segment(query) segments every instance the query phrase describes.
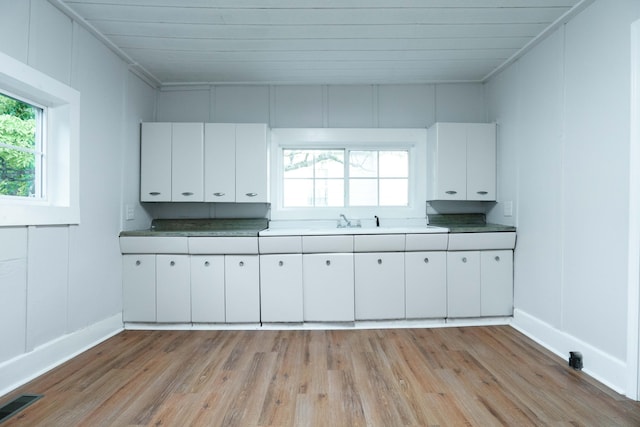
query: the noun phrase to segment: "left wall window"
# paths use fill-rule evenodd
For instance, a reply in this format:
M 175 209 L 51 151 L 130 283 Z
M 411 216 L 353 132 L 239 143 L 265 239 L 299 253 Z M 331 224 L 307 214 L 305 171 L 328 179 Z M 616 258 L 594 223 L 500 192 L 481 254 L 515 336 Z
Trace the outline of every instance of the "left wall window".
M 42 130 L 44 110 L 43 108 L 0 92 L 0 196 L 9 197 L 26 197 L 38 199 L 42 199 L 44 195 L 43 171 L 45 166 L 44 143 Z
M 55 225 L 80 224 L 79 184 L 80 145 L 79 140 L 80 118 L 80 92 L 5 54 L 0 53 L 0 226 L 33 225 Z

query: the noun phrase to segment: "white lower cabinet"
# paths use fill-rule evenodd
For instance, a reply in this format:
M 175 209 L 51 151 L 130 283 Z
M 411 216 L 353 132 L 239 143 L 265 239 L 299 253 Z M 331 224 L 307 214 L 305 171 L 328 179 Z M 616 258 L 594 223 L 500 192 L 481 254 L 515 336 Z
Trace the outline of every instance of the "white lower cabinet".
M 480 258 L 480 251 L 447 252 L 447 316 L 451 318 L 466 317 L 479 317 L 481 313 Z
M 355 253 L 354 258 L 355 286 L 355 320 L 361 320 L 401 319 L 405 317 L 405 285 L 404 252 L 382 252 L 380 253 Z
M 191 321 L 190 272 L 190 264 L 188 255 L 156 255 L 156 294 L 157 298 L 156 305 L 156 321 L 162 323 L 185 323 Z
M 227 323 L 252 323 L 260 321 L 260 312 L 259 255 L 225 255 L 225 318 Z
M 152 254 L 126 254 L 122 256 L 123 262 L 123 322 L 156 322 L 156 255 Z
M 272 254 L 260 256 L 260 289 L 261 321 L 266 322 L 303 322 L 303 295 L 302 272 L 302 254 Z
M 513 251 L 509 250 L 497 250 L 493 251 L 481 251 L 481 316 L 511 316 L 513 313 Z
M 443 318 L 447 316 L 447 255 L 445 251 L 435 251 L 431 252 L 405 252 L 405 267 L 406 319 Z
M 303 254 L 303 315 L 305 321 L 354 321 L 354 266 L 352 253 L 319 253 L 317 254 Z
M 191 255 L 191 320 L 195 323 L 225 323 L 225 265 L 223 255 Z

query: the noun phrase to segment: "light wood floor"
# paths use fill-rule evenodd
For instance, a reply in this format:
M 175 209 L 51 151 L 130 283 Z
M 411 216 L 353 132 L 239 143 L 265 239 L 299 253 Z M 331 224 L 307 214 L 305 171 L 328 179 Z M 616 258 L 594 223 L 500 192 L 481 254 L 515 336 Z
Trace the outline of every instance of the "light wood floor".
M 568 367 L 566 362 L 548 352 L 508 326 L 489 327 L 377 330 L 289 331 L 125 331 L 1 399 L 1 404 L 21 393 L 42 393 L 44 397 L 6 422 L 3 426 L 124 426 L 137 425 L 160 426 L 478 426 L 543 426 L 640 426 L 640 405 L 613 392 L 585 375 Z

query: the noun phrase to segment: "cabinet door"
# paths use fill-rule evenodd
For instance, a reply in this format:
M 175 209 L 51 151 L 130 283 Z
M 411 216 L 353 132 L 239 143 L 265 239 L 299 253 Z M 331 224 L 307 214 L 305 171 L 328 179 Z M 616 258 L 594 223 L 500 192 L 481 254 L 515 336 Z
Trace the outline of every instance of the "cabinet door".
M 405 317 L 404 266 L 404 253 L 393 253 L 358 253 L 354 254 L 355 276 L 355 320 L 392 319 L 400 319 Z
M 157 312 L 156 317 L 158 322 L 172 323 L 177 322 L 182 323 L 191 321 L 191 316 L 190 307 L 191 303 L 190 290 L 190 280 L 189 276 L 190 270 L 189 259 L 188 255 L 156 255 L 156 281 L 157 303 L 156 308 Z
M 225 277 L 226 323 L 239 323 L 260 322 L 260 316 L 259 262 L 258 255 L 236 255 L 232 256 L 225 256 Z
M 449 318 L 464 317 L 478 317 L 481 315 L 480 280 L 480 255 L 479 251 L 463 251 L 459 252 L 447 252 L 447 294 L 448 305 L 447 314 Z
M 466 125 L 459 123 L 437 123 L 437 157 L 436 198 L 440 200 L 466 200 L 466 158 L 467 154 L 466 149 L 466 140 L 467 136 Z
M 338 253 L 330 254 L 303 254 L 303 312 L 305 321 L 354 321 L 354 273 L 353 254 Z
M 467 200 L 472 200 L 487 201 L 496 200 L 496 145 L 495 124 L 467 124 Z
M 302 254 L 280 254 L 276 255 L 260 255 L 260 285 L 261 307 L 261 321 L 266 322 L 303 322 L 303 316 L 302 258 Z
M 207 255 L 191 255 L 191 320 L 195 323 L 225 323 L 225 288 L 224 255 L 213 256 Z
M 203 169 L 203 123 L 172 123 L 172 130 L 172 201 L 203 201 L 204 174 Z
M 267 126 L 264 124 L 236 124 L 236 202 L 242 202 L 265 203 L 269 201 L 268 197 Z
M 447 267 L 446 252 L 442 251 L 435 252 L 409 252 L 405 253 L 406 315 L 407 319 L 432 318 L 443 318 L 447 316 Z
M 207 123 L 205 126 L 204 135 L 205 141 L 204 145 L 205 169 L 204 173 L 205 199 L 206 202 L 235 202 L 236 182 L 236 172 L 235 167 L 236 149 L 235 138 L 236 128 L 235 124 L 217 123 Z
M 123 255 L 123 322 L 156 322 L 156 268 L 155 255 L 146 254 Z
M 481 312 L 482 316 L 511 316 L 513 313 L 513 252 L 510 250 L 500 250 L 496 251 L 481 251 Z
M 141 162 L 140 201 L 155 201 L 160 202 L 171 201 L 171 175 L 172 162 L 171 158 L 172 142 L 172 128 L 171 123 L 143 123 L 141 127 Z

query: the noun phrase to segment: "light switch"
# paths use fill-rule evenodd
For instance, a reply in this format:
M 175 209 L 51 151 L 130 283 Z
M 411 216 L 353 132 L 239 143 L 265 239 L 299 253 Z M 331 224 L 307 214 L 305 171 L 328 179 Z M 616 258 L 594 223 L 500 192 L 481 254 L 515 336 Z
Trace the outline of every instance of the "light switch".
M 503 212 L 505 217 L 511 217 L 513 214 L 513 202 L 511 201 L 508 201 L 504 202 Z

